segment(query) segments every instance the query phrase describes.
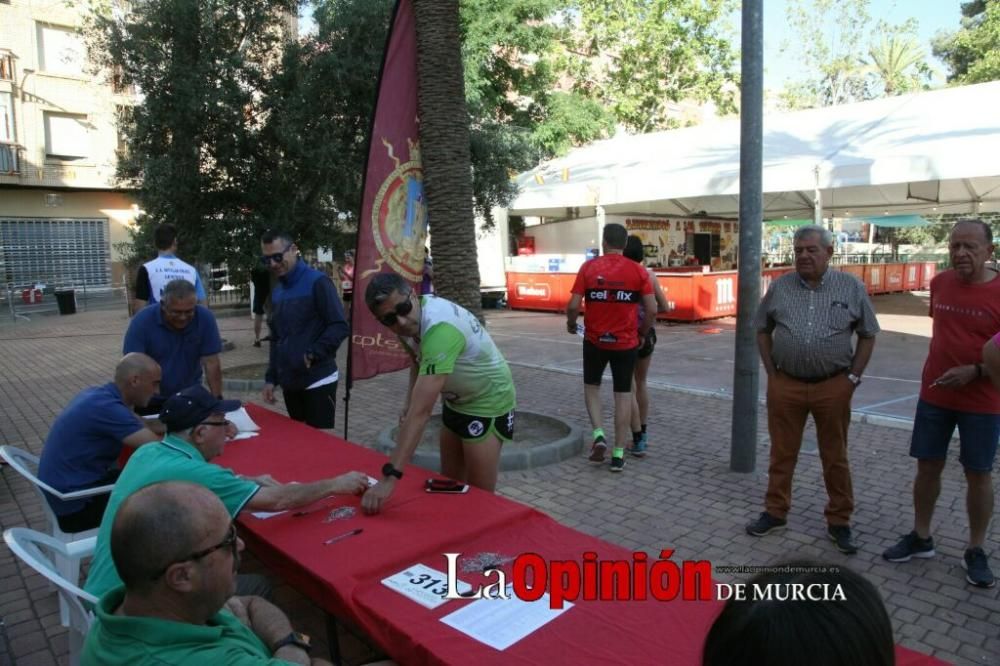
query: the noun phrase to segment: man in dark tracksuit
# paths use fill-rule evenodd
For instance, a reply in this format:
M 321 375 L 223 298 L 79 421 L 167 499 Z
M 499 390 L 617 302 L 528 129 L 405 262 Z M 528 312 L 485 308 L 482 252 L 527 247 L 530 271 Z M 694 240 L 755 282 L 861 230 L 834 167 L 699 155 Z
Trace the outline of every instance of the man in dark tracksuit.
M 350 333 L 343 307 L 334 286 L 328 277 L 300 260 L 298 248 L 287 233 L 269 230 L 261 238 L 262 262 L 278 280 L 271 294 L 270 355 L 262 397 L 269 403 L 275 403 L 274 387 L 281 386 L 289 416 L 316 428 L 329 429 L 334 427 L 336 391 L 339 375 L 335 357 L 338 347 Z

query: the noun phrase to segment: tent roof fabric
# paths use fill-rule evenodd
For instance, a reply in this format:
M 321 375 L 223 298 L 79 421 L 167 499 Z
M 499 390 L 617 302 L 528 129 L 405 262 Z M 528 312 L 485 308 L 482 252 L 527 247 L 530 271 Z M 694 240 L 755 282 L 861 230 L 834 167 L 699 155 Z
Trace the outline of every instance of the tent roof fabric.
M 914 211 L 965 212 L 1000 209 L 1000 81 L 831 107 L 765 115 L 763 141 L 764 217 L 811 217 L 814 187 L 821 189 L 824 213 L 864 215 Z M 562 216 L 566 208 L 591 208 L 599 204 L 609 213 L 660 214 L 680 215 L 703 211 L 710 215 L 738 214 L 740 119 L 728 118 L 689 128 L 609 139 L 585 146 L 518 176 L 521 193 L 510 207 L 510 214 Z

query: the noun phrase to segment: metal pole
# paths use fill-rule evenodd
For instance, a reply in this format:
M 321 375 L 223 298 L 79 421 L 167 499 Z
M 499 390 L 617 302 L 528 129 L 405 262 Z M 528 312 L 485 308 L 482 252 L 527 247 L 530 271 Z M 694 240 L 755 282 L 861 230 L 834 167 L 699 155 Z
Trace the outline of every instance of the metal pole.
M 730 469 L 737 472 L 752 472 L 755 468 L 757 436 L 759 376 L 759 363 L 753 319 L 760 299 L 760 283 L 762 224 L 762 133 L 763 71 L 762 0 L 742 0 L 741 126 L 739 226 L 739 272 L 737 310 L 737 324 L 733 389 L 734 393 L 732 423 Z
M 822 213 L 822 201 L 821 192 L 819 186 L 819 172 L 820 168 L 817 164 L 814 168 L 814 176 L 815 180 L 814 189 L 814 224 L 817 226 L 823 226 L 822 223 L 823 218 Z

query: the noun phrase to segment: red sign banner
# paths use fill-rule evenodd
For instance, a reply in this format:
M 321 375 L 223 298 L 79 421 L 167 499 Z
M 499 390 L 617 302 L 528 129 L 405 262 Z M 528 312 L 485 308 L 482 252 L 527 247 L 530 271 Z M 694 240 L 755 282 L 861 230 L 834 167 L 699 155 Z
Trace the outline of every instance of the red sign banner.
M 417 101 L 417 61 L 415 27 L 411 0 L 398 0 L 381 72 L 364 182 L 364 194 L 358 232 L 351 320 L 352 327 L 350 379 L 366 379 L 381 373 L 399 370 L 409 365 L 409 358 L 393 334 L 374 318 L 365 306 L 364 295 L 368 282 L 379 272 L 396 272 L 417 286 L 422 281 L 428 225 L 426 202 L 423 193 L 423 177 L 420 153 Z

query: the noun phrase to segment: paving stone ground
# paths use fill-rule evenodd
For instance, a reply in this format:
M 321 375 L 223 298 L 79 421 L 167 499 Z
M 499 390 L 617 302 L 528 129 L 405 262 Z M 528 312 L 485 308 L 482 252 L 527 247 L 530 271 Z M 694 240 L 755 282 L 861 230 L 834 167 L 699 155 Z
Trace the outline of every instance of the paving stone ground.
M 768 450 L 766 421 L 762 410 L 758 432 L 757 473 L 739 474 L 728 471 L 732 403 L 723 398 L 653 389 L 649 455 L 643 460 L 629 460 L 624 474 L 614 475 L 580 458 L 537 469 L 501 474 L 499 493 L 538 508 L 565 525 L 655 557 L 663 547 L 675 550 L 674 560 L 707 559 L 718 565 L 766 565 L 796 557 L 847 565 L 864 574 L 880 589 L 892 618 L 897 643 L 960 664 L 1000 664 L 1000 587 L 985 591 L 967 586 L 959 564 L 968 528 L 964 504 L 965 485 L 955 451 L 949 458 L 935 520 L 939 557 L 897 565 L 884 562 L 879 553 L 910 528 L 913 463 L 907 456 L 909 431 L 859 423 L 852 424 L 850 453 L 857 507 L 853 522 L 862 550 L 852 558 L 840 554 L 826 538 L 823 511 L 826 498 L 817 454 L 804 450 L 799 459 L 788 531 L 760 540 L 746 535 L 742 526 L 762 509 Z M 123 313 L 92 311 L 64 317 L 42 317 L 30 322 L 0 325 L 0 441 L 38 453 L 53 419 L 72 396 L 84 387 L 108 381 L 120 350 L 127 319 Z M 56 597 L 42 579 L 17 562 L 5 547 L 0 550 L 0 664 L 53 664 L 66 662 L 67 635 L 59 623 Z M 545 360 L 521 353 L 511 360 L 521 408 L 557 416 L 585 427 L 587 423 L 579 374 L 542 369 Z M 349 439 L 370 446 L 385 424 L 385 413 L 395 414 L 405 388 L 405 372 L 357 383 L 351 400 Z M 43 527 L 43 516 L 33 493 L 19 476 L 5 467 L 0 475 L 0 525 Z M 254 348 L 250 317 L 219 318 L 223 335 L 237 346 L 223 355 L 224 367 L 264 362 L 266 350 Z M 276 596 L 296 624 L 315 636 L 325 636 L 323 613 L 288 586 L 279 586 Z M 986 550 L 995 552 L 993 569 L 1000 570 L 997 529 L 991 528 Z M 345 646 L 353 660 L 368 653 L 362 643 Z M 605 414 L 610 424 L 610 387 L 605 387 Z M 263 570 L 250 556 L 243 569 Z M 502 322 L 507 313 L 489 313 L 491 321 Z M 562 327 L 562 317 L 553 316 L 552 330 Z M 338 411 L 338 433 L 343 425 L 342 404 Z M 260 400 L 253 393 L 232 396 Z M 719 574 L 722 582 L 738 578 Z M 671 331 L 662 327 L 661 342 Z

